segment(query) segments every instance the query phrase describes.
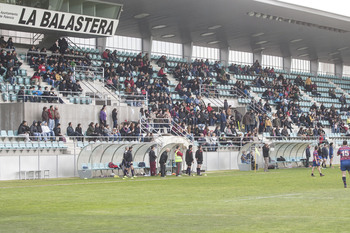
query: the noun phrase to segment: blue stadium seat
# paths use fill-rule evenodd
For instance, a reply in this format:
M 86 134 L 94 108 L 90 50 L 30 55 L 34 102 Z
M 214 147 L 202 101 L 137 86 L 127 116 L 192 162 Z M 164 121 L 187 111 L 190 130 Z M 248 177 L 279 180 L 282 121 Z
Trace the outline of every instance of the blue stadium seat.
M 7 132 L 8 137 L 14 137 L 15 135 L 13 130 L 8 130 L 8 134 Z
M 5 137 L 7 137 L 7 133 L 6 130 L 1 130 L 0 135 L 4 141 Z
M 59 148 L 66 149 L 67 147 L 64 143 L 63 141 L 59 141 L 58 146 L 59 144 Z
M 5 144 L 5 148 L 9 150 L 10 149 L 12 149 L 12 145 L 11 142 L 6 142 Z
M 52 144 L 52 142 L 50 141 L 46 141 L 45 145 L 47 146 L 45 147 L 49 149 L 53 147 Z
M 26 145 L 24 141 L 20 141 L 18 144 L 19 148 L 22 149 L 26 149 Z
M 40 141 L 39 144 L 39 148 L 42 149 L 46 149 L 47 147 L 45 142 L 44 141 Z
M 26 142 L 26 144 L 25 144 L 27 149 L 33 149 L 33 144 L 30 142 Z
M 59 148 L 58 142 L 57 141 L 53 141 L 52 144 L 52 148 L 56 148 L 55 149 Z
M 84 146 L 83 142 L 79 141 L 77 143 L 77 147 L 81 148 L 85 147 Z
M 32 148 L 34 149 L 38 149 L 39 147 L 39 143 L 35 141 L 33 142 L 32 143 Z

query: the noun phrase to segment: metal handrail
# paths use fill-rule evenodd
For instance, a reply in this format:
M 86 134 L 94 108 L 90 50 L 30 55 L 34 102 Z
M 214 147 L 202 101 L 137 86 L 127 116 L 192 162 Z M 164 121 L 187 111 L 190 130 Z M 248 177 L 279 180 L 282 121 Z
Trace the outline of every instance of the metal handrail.
M 203 97 L 203 93 L 209 93 L 211 92 L 209 91 L 213 91 L 216 92 L 212 95 L 219 95 L 218 91 L 219 89 L 214 86 L 208 85 L 201 84 L 203 85 L 200 85 L 200 92 Z M 236 96 L 239 96 L 245 98 L 243 99 L 247 99 L 251 100 L 251 97 L 250 97 L 241 90 L 237 88 L 233 88 L 235 89 L 230 90 L 232 89 L 228 90 L 231 92 L 233 91 L 234 92 L 233 95 L 236 94 Z M 263 108 L 258 108 L 250 104 L 250 108 L 254 111 L 258 113 L 266 114 L 267 113 L 266 110 L 262 109 Z M 204 90 L 205 92 L 202 91 Z M 213 99 L 215 99 L 214 97 Z M 208 92 L 207 91 L 208 89 Z
M 143 132 L 149 132 L 151 129 L 151 132 L 155 130 L 155 131 L 159 131 L 165 129 L 163 128 L 167 128 L 170 129 L 170 133 L 172 133 L 176 135 L 177 136 L 181 136 L 186 138 L 192 143 L 193 143 L 193 139 L 192 136 L 187 133 L 187 131 L 178 124 L 171 118 L 172 119 L 166 118 L 147 118 L 142 116 L 140 119 L 141 124 L 140 125 Z M 144 123 L 149 123 L 150 125 L 150 127 L 145 126 Z M 161 122 L 165 120 L 171 120 L 167 123 L 165 122 Z M 158 125 L 161 127 L 154 127 L 154 125 Z M 154 120 L 158 121 L 160 122 L 154 122 Z M 177 131 L 174 130 L 174 126 L 175 128 Z

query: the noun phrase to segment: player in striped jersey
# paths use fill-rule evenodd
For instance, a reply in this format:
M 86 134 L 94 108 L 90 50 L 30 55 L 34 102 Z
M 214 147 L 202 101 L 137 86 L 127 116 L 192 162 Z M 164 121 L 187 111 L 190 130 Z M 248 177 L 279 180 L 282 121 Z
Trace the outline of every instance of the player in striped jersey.
M 347 141 L 343 141 L 343 146 L 338 149 L 337 155 L 340 156 L 340 168 L 342 172 L 342 179 L 344 184 L 344 188 L 347 188 L 346 177 L 346 171 L 348 171 L 350 175 L 350 147 L 348 146 L 347 145 Z
M 321 159 L 319 154 L 318 153 L 318 148 L 319 150 L 318 146 L 315 146 L 313 154 L 313 161 L 312 172 L 311 176 L 314 177 L 314 171 L 316 166 L 318 170 L 321 177 L 324 176 L 321 171 L 320 164 Z

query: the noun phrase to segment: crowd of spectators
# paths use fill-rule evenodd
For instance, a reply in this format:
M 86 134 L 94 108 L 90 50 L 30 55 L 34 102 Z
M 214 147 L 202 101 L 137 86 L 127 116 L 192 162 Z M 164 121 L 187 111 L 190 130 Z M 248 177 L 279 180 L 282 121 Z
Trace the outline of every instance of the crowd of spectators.
M 66 141 L 65 137 L 61 131 L 60 114 L 57 107 L 53 107 L 52 104 L 49 108 L 45 107 L 43 109 L 41 119 L 37 121 L 35 119 L 29 127 L 28 123 L 24 120 L 20 125 L 18 129 L 18 136 L 26 137 L 26 141 L 53 141 L 57 140 L 62 141 Z
M 208 145 L 216 144 L 208 138 L 223 138 L 231 144 L 236 140 L 245 141 L 252 140 L 263 132 L 269 132 L 272 136 L 281 137 L 288 137 L 293 131 L 293 124 L 304 127 L 308 129 L 323 128 L 321 121 L 328 120 L 334 133 L 347 131 L 338 113 L 334 108 L 326 109 L 323 105 L 311 107 L 310 113 L 303 113 L 299 104 L 301 93 L 299 87 L 304 86 L 306 91 L 318 96 L 316 83 L 312 83 L 310 77 L 304 82 L 299 75 L 294 81 L 287 79 L 281 74 L 276 74 L 274 69 L 269 67 L 262 67 L 258 61 L 246 66 L 231 64 L 227 69 L 217 60 L 212 66 L 208 60 L 196 59 L 190 63 L 177 63 L 172 73 L 177 82 L 175 90 L 181 98 L 176 100 L 171 97 L 167 69 L 170 68 L 166 56 L 162 56 L 155 62 L 159 67 L 159 72 L 153 68 L 148 54 L 139 53 L 135 58 L 120 59 L 116 50 L 112 51 L 107 48 L 102 54 L 105 84 L 109 88 L 118 89 L 123 85 L 126 98 L 132 102 L 134 106 L 143 106 L 138 100 L 148 96 L 148 109 L 143 110 L 141 115 L 148 128 L 148 133 L 161 132 L 166 132 L 183 135 L 191 139 L 205 137 Z M 79 66 L 89 67 L 91 63 L 91 54 L 84 52 L 80 52 L 70 49 L 66 40 L 62 37 L 49 49 L 54 53 L 49 57 L 45 48 L 39 50 L 33 46 L 28 52 L 30 65 L 37 71 L 32 77 L 33 83 L 38 84 L 43 80 L 57 88 L 63 93 L 82 92 L 79 82 L 73 75 L 74 67 Z M 218 97 L 217 83 L 227 85 L 231 79 L 228 72 L 239 75 L 252 75 L 256 77 L 250 86 L 239 80 L 231 86 L 230 94 L 251 98 L 250 109 L 244 116 L 227 104 L 217 112 L 209 105 L 205 106 L 201 96 L 212 93 Z M 130 123 L 119 127 L 114 126 L 110 128 L 101 123 L 89 125 L 89 137 L 122 135 L 122 131 L 137 137 L 141 135 L 140 125 Z M 267 88 L 258 101 L 251 97 L 250 89 L 252 85 Z M 339 100 L 346 111 L 346 100 L 345 96 L 341 96 Z M 335 97 L 335 91 L 330 89 L 329 95 Z M 209 126 L 217 126 L 215 130 L 208 130 Z M 272 101 L 277 108 L 273 113 Z M 159 78 L 153 78 L 156 72 Z M 34 96 L 33 101 L 40 99 Z M 40 87 L 37 92 L 41 92 Z M 31 97 L 26 97 L 31 101 Z
M 19 70 L 22 63 L 18 60 L 14 45 L 11 37 L 6 41 L 5 41 L 3 36 L 1 36 L 0 39 L 0 47 L 1 51 L 0 58 L 0 75 L 4 77 L 4 80 L 8 82 L 12 85 L 14 84 L 16 80 L 15 76 L 17 75 Z
M 34 85 L 41 85 L 42 81 L 44 81 L 49 84 L 58 89 L 58 91 L 65 96 L 70 95 L 80 95 L 83 89 L 82 88 L 79 81 L 75 79 L 74 72 L 76 66 L 89 67 L 91 63 L 87 56 L 89 55 L 83 52 L 79 52 L 68 48 L 68 43 L 64 38 L 60 38 L 50 49 L 53 53 L 49 54 L 45 48 L 41 49 L 33 46 L 29 49 L 27 58 L 30 66 L 36 71 L 31 78 L 31 83 Z

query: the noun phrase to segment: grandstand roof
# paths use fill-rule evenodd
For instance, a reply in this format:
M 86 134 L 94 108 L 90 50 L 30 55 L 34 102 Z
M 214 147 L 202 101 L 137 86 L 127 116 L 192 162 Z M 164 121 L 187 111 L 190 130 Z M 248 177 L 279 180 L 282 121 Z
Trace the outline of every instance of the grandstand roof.
M 193 0 L 154 0 L 150 1 L 140 0 L 117 0 L 124 5 L 124 10 L 121 15 L 120 22 L 117 31 L 118 35 L 138 37 L 152 37 L 153 39 L 180 43 L 192 43 L 199 46 L 228 48 L 235 50 L 252 52 L 264 49 L 262 53 L 286 57 L 291 56 L 295 58 L 313 60 L 318 59 L 323 62 L 350 64 L 350 33 L 349 17 L 272 0 L 203 0 L 199 1 Z M 104 0 L 111 2 L 116 2 L 116 0 Z M 154 29 L 155 25 L 161 28 Z

